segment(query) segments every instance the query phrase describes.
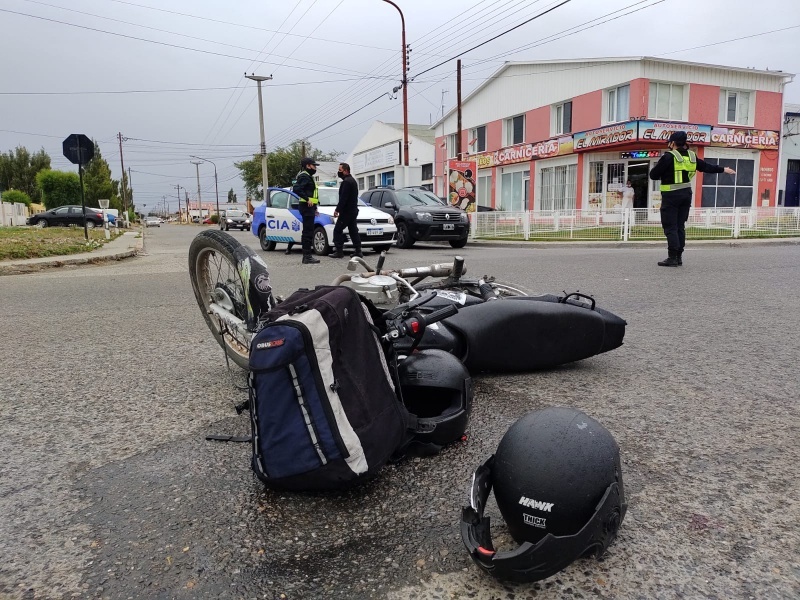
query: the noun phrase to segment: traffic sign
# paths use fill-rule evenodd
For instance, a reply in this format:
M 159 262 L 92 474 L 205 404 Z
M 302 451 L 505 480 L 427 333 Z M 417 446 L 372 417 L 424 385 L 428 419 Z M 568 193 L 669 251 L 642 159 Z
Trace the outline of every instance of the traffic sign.
M 63 154 L 71 162 L 80 166 L 86 165 L 94 156 L 94 143 L 85 134 L 72 134 L 63 141 Z

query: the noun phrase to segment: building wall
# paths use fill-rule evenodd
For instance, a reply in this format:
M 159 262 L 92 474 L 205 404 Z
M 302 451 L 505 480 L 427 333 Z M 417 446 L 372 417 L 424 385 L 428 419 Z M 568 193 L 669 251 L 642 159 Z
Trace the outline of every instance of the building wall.
M 699 84 L 691 84 L 689 87 L 689 122 L 698 123 L 717 124 L 719 120 L 720 90 L 719 86 L 714 86 Z
M 646 59 L 613 61 L 566 61 L 537 64 L 513 64 L 470 95 L 462 106 L 462 135 L 466 136 L 470 128 L 482 125 L 487 126 L 487 152 L 503 150 L 503 131 L 506 119 L 522 113 L 526 117 L 524 144 L 535 144 L 552 139 L 552 105 L 572 99 L 572 132 L 584 132 L 603 127 L 606 88 L 630 84 L 629 117 L 631 121 L 648 119 L 650 82 L 678 83 L 686 86 L 684 115 L 691 124 L 720 126 L 720 89 L 751 90 L 751 126 L 723 126 L 732 129 L 780 130 L 782 90 L 787 74 Z M 729 152 L 710 148 L 710 156 L 747 161 L 751 155 L 756 156 L 753 191 L 753 206 L 775 205 L 779 161 L 775 150 L 754 151 L 732 148 Z M 502 173 L 528 168 L 531 174 L 529 204 L 534 203 L 541 169 L 536 166 L 545 156 L 526 162 L 480 169 L 479 176 L 491 172 L 492 206 L 496 207 L 500 195 Z M 453 112 L 436 125 L 436 173 L 443 173 L 446 152 L 443 142 L 447 134 L 455 130 L 457 116 Z M 576 203 L 578 208 L 586 208 L 585 192 L 589 161 L 598 159 L 579 152 L 575 158 L 577 165 Z M 619 160 L 620 152 L 638 150 L 663 150 L 664 143 L 638 140 L 630 144 L 600 149 L 606 162 L 615 154 Z M 697 189 L 702 192 L 702 178 L 697 178 Z M 696 193 L 695 199 L 699 206 L 700 194 Z M 462 149 L 469 150 L 464 142 Z

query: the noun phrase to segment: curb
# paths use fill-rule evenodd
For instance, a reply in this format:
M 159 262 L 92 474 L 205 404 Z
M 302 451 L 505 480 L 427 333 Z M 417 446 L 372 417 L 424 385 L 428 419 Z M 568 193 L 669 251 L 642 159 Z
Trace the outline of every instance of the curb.
M 507 241 L 497 240 L 489 240 L 485 241 L 478 239 L 469 241 L 467 247 L 506 248 L 510 246 L 519 246 L 536 249 L 579 248 L 663 248 L 666 243 L 666 239 L 658 241 L 638 241 L 632 242 L 610 241 L 606 242 L 590 241 L 582 242 L 578 241 L 568 242 L 552 241 L 542 242 L 530 242 L 522 240 Z M 800 245 L 800 237 L 793 238 L 768 238 L 725 240 L 687 240 L 687 245 L 692 247 L 713 246 L 727 247 L 768 246 L 772 245 L 785 246 Z
M 60 257 L 48 257 L 49 260 L 33 259 L 37 262 L 11 262 L 7 264 L 0 263 L 0 276 L 32 273 L 39 272 L 45 269 L 76 265 L 95 264 L 111 261 L 117 261 L 135 256 L 141 252 L 143 247 L 143 237 L 133 237 L 133 246 L 129 246 L 126 250 L 118 252 L 94 255 L 90 253 L 81 253 L 73 255 L 67 255 Z M 133 232 L 124 232 L 121 237 L 131 234 L 138 235 Z

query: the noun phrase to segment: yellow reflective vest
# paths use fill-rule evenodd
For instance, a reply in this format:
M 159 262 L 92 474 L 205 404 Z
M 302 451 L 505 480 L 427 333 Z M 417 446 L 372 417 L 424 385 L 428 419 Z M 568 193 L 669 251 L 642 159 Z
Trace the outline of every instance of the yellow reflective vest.
M 312 195 L 306 200 L 302 198 L 299 200 L 302 202 L 306 202 L 310 204 L 315 205 L 319 204 L 318 188 L 313 176 L 309 175 L 305 170 L 299 172 L 295 179 L 298 179 L 302 173 L 309 176 L 314 186 L 314 190 Z
M 660 192 L 668 192 L 687 188 L 691 188 L 692 180 L 695 176 L 697 171 L 697 161 L 696 154 L 689 149 L 688 156 L 684 156 L 676 150 L 671 150 L 668 152 L 674 156 L 674 182 L 670 184 L 660 184 Z

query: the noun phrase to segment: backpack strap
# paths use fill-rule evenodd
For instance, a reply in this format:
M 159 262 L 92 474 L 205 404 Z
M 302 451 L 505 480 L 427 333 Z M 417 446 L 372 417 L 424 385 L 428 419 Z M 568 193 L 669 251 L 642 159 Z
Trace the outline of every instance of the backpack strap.
M 252 442 L 252 436 L 236 436 L 228 435 L 210 434 L 205 437 L 206 440 L 211 441 L 236 442 Z

